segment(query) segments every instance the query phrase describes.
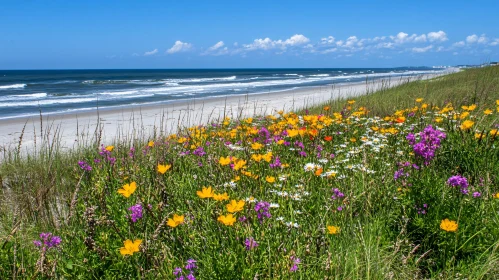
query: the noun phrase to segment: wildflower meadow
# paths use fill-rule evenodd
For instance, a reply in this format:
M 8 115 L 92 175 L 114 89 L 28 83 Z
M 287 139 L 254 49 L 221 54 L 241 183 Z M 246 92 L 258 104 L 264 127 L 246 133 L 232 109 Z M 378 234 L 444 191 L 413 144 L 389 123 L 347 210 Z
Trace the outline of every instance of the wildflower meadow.
M 1 279 L 13 278 L 116 279 L 463 279 L 496 279 L 499 274 L 499 131 L 499 98 L 431 101 L 431 93 L 421 91 L 398 97 L 405 100 L 389 113 L 361 100 L 380 93 L 358 99 L 340 100 L 307 110 L 236 119 L 226 118 L 203 125 L 180 129 L 176 134 L 153 136 L 145 141 L 120 141 L 93 146 L 52 168 L 65 168 L 66 173 L 29 174 L 53 178 L 51 184 L 39 190 L 23 207 L 30 207 L 29 212 L 7 204 L 3 205 L 0 264 Z M 57 186 L 68 186 L 65 195 L 48 202 L 43 200 Z M 2 173 L 4 187 L 26 179 Z M 7 215 L 7 209 L 17 209 L 13 215 Z M 425 81 L 427 88 L 438 81 Z M 9 196 L 4 189 L 3 199 Z

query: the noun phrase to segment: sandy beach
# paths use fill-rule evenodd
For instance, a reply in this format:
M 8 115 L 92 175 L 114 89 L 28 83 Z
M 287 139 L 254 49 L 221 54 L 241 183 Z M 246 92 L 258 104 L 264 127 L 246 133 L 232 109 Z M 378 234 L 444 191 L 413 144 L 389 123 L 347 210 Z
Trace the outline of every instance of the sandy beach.
M 22 134 L 22 152 L 31 150 L 42 142 L 41 134 L 45 136 L 45 140 L 53 141 L 57 139 L 63 149 L 73 148 L 80 144 L 88 143 L 95 135 L 99 135 L 102 143 L 110 144 L 117 138 L 131 137 L 135 139 L 149 139 L 160 133 L 164 134 L 173 133 L 180 127 L 204 124 L 212 120 L 218 120 L 224 117 L 237 118 L 259 115 L 275 114 L 278 110 L 295 111 L 305 107 L 324 103 L 332 99 L 353 97 L 384 88 L 397 86 L 410 80 L 427 79 L 456 71 L 452 70 L 443 73 L 420 76 L 373 80 L 368 82 L 343 84 L 305 88 L 286 91 L 247 95 L 234 95 L 202 99 L 193 99 L 157 105 L 122 107 L 118 109 L 108 109 L 83 112 L 76 114 L 59 114 L 0 120 L 0 146 L 7 150 L 18 146 Z

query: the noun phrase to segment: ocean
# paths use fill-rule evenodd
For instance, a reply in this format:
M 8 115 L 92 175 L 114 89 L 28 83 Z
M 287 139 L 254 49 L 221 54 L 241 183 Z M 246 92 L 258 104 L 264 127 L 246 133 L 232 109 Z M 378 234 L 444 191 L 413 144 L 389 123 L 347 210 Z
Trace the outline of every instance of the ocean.
M 200 99 L 231 95 L 257 94 L 308 87 L 359 82 L 370 79 L 418 75 L 439 72 L 443 69 L 419 68 L 383 68 L 307 69 L 218 69 L 178 70 L 0 70 L 0 119 L 14 118 L 42 114 L 74 113 L 91 110 L 127 106 L 141 106 L 179 101 L 193 98 Z

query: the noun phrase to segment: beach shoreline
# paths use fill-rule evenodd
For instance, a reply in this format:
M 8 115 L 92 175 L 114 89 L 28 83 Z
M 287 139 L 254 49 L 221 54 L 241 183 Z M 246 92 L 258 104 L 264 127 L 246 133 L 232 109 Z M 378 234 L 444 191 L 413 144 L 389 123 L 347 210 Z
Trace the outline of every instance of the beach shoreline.
M 44 141 L 53 141 L 57 140 L 63 149 L 69 149 L 92 141 L 92 137 L 99 137 L 101 143 L 108 144 L 124 136 L 145 140 L 153 137 L 159 133 L 164 134 L 175 133 L 177 128 L 205 124 L 211 121 L 217 121 L 224 117 L 237 118 L 261 115 L 275 114 L 278 110 L 289 111 L 295 111 L 310 106 L 321 104 L 333 99 L 353 97 L 385 88 L 397 86 L 406 82 L 421 79 L 428 79 L 452 73 L 458 70 L 452 70 L 444 72 L 407 77 L 385 78 L 374 79 L 365 82 L 334 84 L 273 92 L 239 95 L 231 95 L 199 99 L 195 98 L 166 103 L 145 105 L 125 106 L 117 108 L 107 108 L 90 111 L 81 111 L 77 113 L 55 114 L 4 119 L 0 119 L 0 147 L 7 151 L 19 146 L 20 138 L 23 150 L 28 152 Z

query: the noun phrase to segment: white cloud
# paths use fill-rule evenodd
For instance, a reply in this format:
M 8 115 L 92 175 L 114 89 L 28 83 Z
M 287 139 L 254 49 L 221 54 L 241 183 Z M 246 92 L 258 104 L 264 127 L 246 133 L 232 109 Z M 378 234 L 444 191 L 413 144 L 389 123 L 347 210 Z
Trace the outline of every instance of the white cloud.
M 448 40 L 447 35 L 445 32 L 440 30 L 441 31 L 435 32 L 429 32 L 427 35 L 428 40 L 431 42 L 443 42 Z
M 410 38 L 408 34 L 403 32 L 399 32 L 396 36 L 390 36 L 391 39 L 397 43 L 402 44 L 410 40 Z
M 376 45 L 375 46 L 376 49 L 384 49 L 382 48 L 393 49 L 394 47 L 394 43 L 390 42 L 381 42 L 383 43 L 379 43 Z
M 157 53 L 158 53 L 158 49 L 154 49 L 154 50 L 147 52 L 144 53 L 144 56 L 148 56 L 153 55 Z
M 466 42 L 470 44 L 474 43 L 478 41 L 478 36 L 475 34 L 469 36 L 467 36 L 466 41 Z
M 349 48 L 350 48 L 354 47 L 355 43 L 357 43 L 359 41 L 357 37 L 355 36 L 350 36 L 346 41 L 344 45 L 342 46 Z
M 284 44 L 292 46 L 305 44 L 309 42 L 310 40 L 310 39 L 300 34 L 295 34 L 290 38 L 285 41 Z
M 479 39 L 478 37 L 478 43 L 480 44 L 484 44 L 488 42 L 488 38 L 486 37 L 484 36 L 486 35 L 482 35 Z
M 310 39 L 301 34 L 297 34 L 284 41 L 280 40 L 275 41 L 269 38 L 261 39 L 256 39 L 250 44 L 243 44 L 243 48 L 248 51 L 255 50 L 268 50 L 278 48 L 285 50 L 289 46 L 295 46 L 302 45 L 308 43 Z
M 214 51 L 224 46 L 224 42 L 222 41 L 217 42 L 215 45 L 211 46 L 213 47 L 208 48 L 208 51 Z
M 481 44 L 485 44 L 490 40 L 484 35 L 486 34 L 483 34 L 479 36 L 475 34 L 474 34 L 466 37 L 466 41 L 468 44 L 472 44 L 476 43 Z
M 176 41 L 174 45 L 169 49 L 166 52 L 170 54 L 187 51 L 191 49 L 192 48 L 192 44 L 188 43 L 185 43 L 180 41 Z
M 390 36 L 390 40 L 391 38 L 395 43 L 399 44 L 412 43 L 420 43 L 428 41 L 433 42 L 443 42 L 448 40 L 446 33 L 443 31 L 440 31 L 436 32 L 430 32 L 427 34 L 423 34 L 419 35 L 415 34 L 409 35 L 410 34 L 404 32 L 400 32 L 395 36 Z
M 426 42 L 427 40 L 427 38 L 425 34 L 422 34 L 419 36 L 414 37 L 414 42 L 418 43 L 419 42 Z M 430 32 L 429 34 L 431 34 Z
M 460 41 L 455 43 L 451 46 L 456 47 L 461 47 L 465 46 L 465 42 L 464 41 Z
M 335 38 L 332 36 L 327 36 L 329 37 L 321 38 L 321 43 L 324 44 L 333 44 L 335 42 Z
M 321 52 L 323 54 L 325 54 L 335 52 L 339 49 L 336 48 L 329 48 L 331 49 L 327 49 Z
M 499 38 L 495 38 L 497 39 L 494 39 L 494 41 L 490 43 L 490 46 L 498 46 L 499 44 Z
M 412 48 L 412 51 L 416 53 L 424 53 L 432 49 L 433 47 L 433 45 L 430 45 L 426 47 L 422 47 L 420 48 L 416 47 Z
M 202 55 L 220 55 L 227 54 L 228 52 L 228 48 L 226 47 L 224 47 L 224 43 L 223 41 L 219 41 L 214 45 L 207 49 Z

